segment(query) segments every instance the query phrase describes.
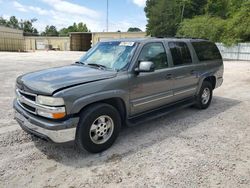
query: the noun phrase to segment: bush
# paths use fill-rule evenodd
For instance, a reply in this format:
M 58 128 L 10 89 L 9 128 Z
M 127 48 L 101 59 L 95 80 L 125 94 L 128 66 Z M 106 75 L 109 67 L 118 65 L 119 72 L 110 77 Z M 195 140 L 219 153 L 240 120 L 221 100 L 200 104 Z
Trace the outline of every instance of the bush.
M 192 19 L 186 19 L 181 23 L 177 33 L 177 36 L 191 37 L 200 38 L 206 38 L 212 41 L 216 42 L 220 41 L 225 31 L 226 24 L 225 20 L 222 19 L 218 17 L 213 17 L 206 15 L 204 16 L 198 16 Z

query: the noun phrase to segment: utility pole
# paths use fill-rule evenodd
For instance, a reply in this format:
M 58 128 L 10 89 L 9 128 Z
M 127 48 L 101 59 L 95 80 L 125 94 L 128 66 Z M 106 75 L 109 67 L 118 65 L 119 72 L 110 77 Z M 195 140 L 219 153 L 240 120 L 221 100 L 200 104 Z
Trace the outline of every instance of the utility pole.
M 107 0 L 107 12 L 106 25 L 106 30 L 108 33 L 109 27 L 109 0 Z

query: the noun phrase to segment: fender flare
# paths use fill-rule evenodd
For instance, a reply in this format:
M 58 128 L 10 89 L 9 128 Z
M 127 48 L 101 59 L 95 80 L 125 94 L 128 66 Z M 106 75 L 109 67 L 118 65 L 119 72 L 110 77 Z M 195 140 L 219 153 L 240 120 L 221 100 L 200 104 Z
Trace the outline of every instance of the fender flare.
M 104 100 L 110 99 L 113 98 L 118 98 L 122 99 L 125 105 L 126 111 L 127 113 L 129 108 L 128 106 L 129 96 L 127 92 L 123 90 L 112 90 L 110 91 L 106 91 L 90 94 L 82 97 L 73 102 L 72 106 L 70 110 L 70 114 L 75 114 L 79 113 L 82 109 L 88 105 Z
M 205 72 L 204 74 L 200 75 L 200 79 L 199 80 L 197 89 L 196 94 L 197 96 L 199 94 L 201 86 L 202 86 L 203 81 L 207 78 L 212 76 L 215 77 L 217 83 L 217 78 L 214 74 L 213 72 Z

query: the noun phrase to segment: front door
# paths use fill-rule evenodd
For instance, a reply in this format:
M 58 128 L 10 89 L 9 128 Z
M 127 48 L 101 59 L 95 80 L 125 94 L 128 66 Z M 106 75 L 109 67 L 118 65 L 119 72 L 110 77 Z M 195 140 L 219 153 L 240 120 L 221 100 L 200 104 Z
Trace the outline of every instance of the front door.
M 150 61 L 154 63 L 155 67 L 155 71 L 148 73 L 132 74 L 130 78 L 130 115 L 135 115 L 164 105 L 170 102 L 173 95 L 172 89 L 173 85 L 171 74 L 171 70 L 169 70 L 169 65 L 167 56 L 165 48 L 162 42 L 153 42 L 145 44 L 141 51 L 138 59 L 138 63 L 144 61 Z

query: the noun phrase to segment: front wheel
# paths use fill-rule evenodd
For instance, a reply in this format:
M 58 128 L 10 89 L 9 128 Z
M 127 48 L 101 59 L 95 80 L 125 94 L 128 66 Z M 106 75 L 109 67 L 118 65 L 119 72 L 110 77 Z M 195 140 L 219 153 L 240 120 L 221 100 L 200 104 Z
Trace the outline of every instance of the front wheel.
M 117 137 L 120 131 L 121 125 L 121 120 L 119 112 L 112 106 L 108 104 L 101 103 L 99 104 L 95 104 L 90 106 L 86 109 L 82 111 L 79 124 L 78 125 L 76 136 L 76 142 L 80 149 L 85 149 L 92 153 L 96 153 L 101 152 L 109 148 L 113 144 Z
M 213 91 L 211 83 L 207 81 L 204 81 L 201 87 L 198 95 L 196 99 L 196 107 L 200 109 L 207 109 L 209 106 L 211 102 L 213 94 Z

